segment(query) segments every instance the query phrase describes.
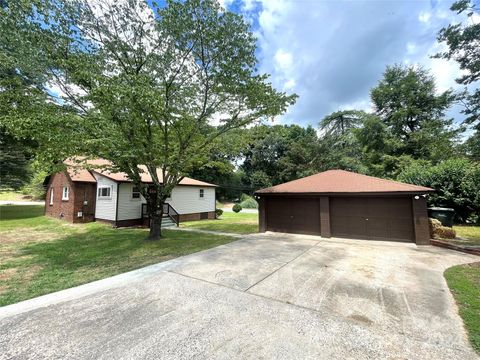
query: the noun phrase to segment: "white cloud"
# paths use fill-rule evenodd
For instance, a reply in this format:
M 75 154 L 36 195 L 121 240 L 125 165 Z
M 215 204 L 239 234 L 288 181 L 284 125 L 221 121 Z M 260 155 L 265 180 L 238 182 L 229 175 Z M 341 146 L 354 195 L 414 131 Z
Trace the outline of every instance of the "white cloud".
M 432 15 L 430 12 L 426 11 L 421 11 L 419 14 L 418 19 L 420 22 L 425 23 L 429 23 Z
M 274 57 L 275 62 L 278 69 L 284 72 L 288 72 L 291 68 L 293 63 L 293 58 L 291 54 L 282 49 L 278 49 Z
M 402 2 L 390 1 L 381 2 L 363 1 L 311 1 L 299 3 L 291 1 L 259 0 L 253 10 L 249 10 L 251 2 L 241 7 L 245 16 L 255 25 L 254 30 L 258 38 L 260 71 L 272 74 L 271 80 L 276 89 L 299 95 L 297 102 L 276 123 L 316 124 L 324 115 L 336 110 L 354 108 L 367 110 L 371 109 L 369 93 L 381 78 L 386 66 L 400 63 L 411 65 L 419 64 L 429 69 L 436 78 L 438 91 L 458 87 L 454 79 L 460 75 L 456 62 L 430 58 L 438 51 L 436 36 L 441 28 L 459 19 L 458 15 L 448 10 L 451 3 L 447 1 L 431 2 L 411 2 L 407 8 Z
M 227 9 L 233 2 L 233 0 L 218 0 L 221 6 L 225 9 Z

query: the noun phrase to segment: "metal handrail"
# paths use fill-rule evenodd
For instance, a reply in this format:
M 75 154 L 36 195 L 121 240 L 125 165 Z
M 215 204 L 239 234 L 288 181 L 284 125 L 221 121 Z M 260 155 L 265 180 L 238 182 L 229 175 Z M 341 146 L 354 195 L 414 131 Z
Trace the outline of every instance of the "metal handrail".
M 179 225 L 179 213 L 168 203 L 164 203 L 163 206 L 163 214 L 167 214 L 176 224 L 177 228 Z
M 175 223 L 178 228 L 179 224 L 179 213 L 168 203 L 164 203 L 163 206 L 163 215 L 165 215 L 171 218 Z M 148 204 L 144 203 L 143 205 L 142 203 L 142 217 L 148 217 Z

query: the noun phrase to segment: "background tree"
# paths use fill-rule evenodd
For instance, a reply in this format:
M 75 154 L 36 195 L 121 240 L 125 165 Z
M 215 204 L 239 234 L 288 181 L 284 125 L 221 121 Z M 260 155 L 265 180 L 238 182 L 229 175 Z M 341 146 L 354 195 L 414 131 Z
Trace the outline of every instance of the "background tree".
M 273 126 L 261 125 L 250 129 L 249 144 L 243 155 L 244 161 L 240 168 L 244 172 L 243 183 L 249 187 L 256 189 L 264 188 L 311 174 L 315 172 L 315 162 L 317 142 L 317 138 L 315 130 L 311 127 L 303 128 L 297 125 L 275 125 Z
M 456 221 L 463 223 L 468 220 L 480 224 L 480 164 L 464 159 L 450 159 L 431 167 L 428 163 L 415 163 L 406 168 L 399 174 L 398 180 L 414 184 L 431 187 L 437 190 L 434 194 L 430 194 L 428 198 L 429 205 L 448 207 L 455 209 Z
M 34 24 L 32 32 L 41 35 L 37 44 L 41 52 L 48 55 L 48 66 L 45 72 L 46 82 L 61 90 L 62 101 L 55 104 L 75 111 L 74 115 L 68 115 L 63 138 L 43 139 L 42 143 L 52 149 L 67 149 L 70 155 L 83 154 L 102 157 L 112 162 L 111 170 L 125 172 L 148 201 L 151 222 L 149 239 L 158 239 L 161 235 L 161 223 L 164 201 L 185 175 L 209 162 L 210 151 L 220 146 L 223 134 L 262 119 L 270 118 L 282 113 L 294 100 L 294 96 L 287 96 L 274 90 L 267 81 L 267 76 L 256 72 L 256 41 L 245 21 L 238 15 L 221 9 L 215 0 L 168 1 L 164 8 L 153 3 L 151 7 L 141 0 L 92 3 L 86 0 L 63 1 L 57 10 L 55 2 L 43 13 L 47 16 L 36 15 L 28 22 Z M 34 133 L 49 132 L 56 120 L 47 116 L 40 124 L 26 115 L 8 121 L 10 129 Z M 148 187 L 140 181 L 143 173 L 149 173 L 153 183 Z M 45 41 L 55 35 L 56 42 Z
M 354 135 L 354 130 L 361 126 L 364 120 L 368 115 L 366 112 L 358 110 L 344 110 L 334 112 L 324 117 L 319 123 L 319 139 L 318 143 L 317 156 L 315 160 L 315 166 L 319 171 L 323 171 L 331 169 L 341 169 L 360 172 L 362 173 L 366 170 L 362 165 L 360 161 L 361 150 L 357 140 Z
M 240 157 L 242 152 L 247 145 L 247 135 L 250 130 L 244 129 L 237 129 L 227 133 L 223 136 L 221 146 L 211 151 L 209 157 L 209 162 L 202 167 L 193 169 L 188 175 L 196 179 L 212 183 L 219 186 L 216 190 L 216 195 L 217 199 L 230 200 L 240 198 L 242 192 L 253 193 L 254 190 L 243 184 L 241 180 L 243 176 L 242 172 L 237 171 L 236 164 Z
M 354 128 L 358 127 L 361 123 L 366 114 L 364 111 L 354 110 L 344 110 L 340 111 L 337 111 L 325 117 L 321 120 L 319 124 L 319 128 L 324 135 L 328 136 L 344 136 L 349 131 Z
M 480 23 L 473 20 L 474 13 L 479 11 L 478 4 L 470 0 L 460 0 L 453 3 L 450 9 L 458 14 L 465 14 L 467 19 L 464 23 L 451 24 L 441 29 L 438 35 L 438 41 L 447 44 L 448 51 L 437 53 L 434 57 L 457 61 L 464 74 L 459 78 L 455 80 L 459 83 L 466 86 L 477 82 L 480 78 Z M 464 105 L 463 113 L 467 115 L 466 123 L 474 125 L 478 132 L 480 129 L 480 88 L 477 88 L 471 92 L 466 89 L 457 96 Z M 480 131 L 476 134 L 480 136 Z
M 454 97 L 450 90 L 437 95 L 435 81 L 428 71 L 421 67 L 395 65 L 388 66 L 377 86 L 371 90 L 371 99 L 375 109 L 375 113 L 385 124 L 391 132 L 400 142 L 401 146 L 395 149 L 397 155 L 408 155 L 415 159 L 432 159 L 436 161 L 447 158 L 453 154 L 454 146 L 459 131 L 452 128 L 452 119 L 445 119 L 445 112 L 452 104 Z

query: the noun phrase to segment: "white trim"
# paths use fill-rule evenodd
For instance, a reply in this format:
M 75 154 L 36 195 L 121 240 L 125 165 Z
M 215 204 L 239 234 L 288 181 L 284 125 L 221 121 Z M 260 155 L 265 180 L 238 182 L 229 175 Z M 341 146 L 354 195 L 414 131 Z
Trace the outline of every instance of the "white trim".
M 69 199 L 69 187 L 67 186 L 63 186 L 62 191 L 62 201 L 68 201 Z
M 111 200 L 112 198 L 112 186 L 99 186 L 97 189 L 97 199 L 100 200 Z M 103 190 L 104 189 L 108 189 L 108 195 L 103 196 L 102 194 L 101 196 L 101 190 Z
M 142 199 L 141 192 L 140 194 L 140 189 L 134 185 L 132 187 L 131 196 L 131 200 L 134 201 L 141 201 Z M 138 197 L 135 197 L 132 195 L 137 194 L 138 194 Z M 135 190 L 136 188 L 136 192 Z
M 54 189 L 52 186 L 50 189 L 50 200 L 49 205 L 53 205 L 54 199 Z

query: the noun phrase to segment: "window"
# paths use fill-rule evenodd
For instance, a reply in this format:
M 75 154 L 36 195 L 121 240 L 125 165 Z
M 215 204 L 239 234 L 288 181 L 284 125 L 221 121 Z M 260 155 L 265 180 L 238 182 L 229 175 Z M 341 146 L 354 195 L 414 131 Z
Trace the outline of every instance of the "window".
M 134 186 L 132 188 L 132 199 L 140 199 L 141 197 L 140 191 L 138 187 Z
M 199 192 L 199 196 L 200 198 L 204 198 L 204 189 L 200 189 Z
M 107 187 L 103 186 L 98 188 L 98 199 L 111 199 L 111 187 Z
M 51 188 L 50 193 L 50 205 L 53 205 L 54 197 L 54 190 L 55 189 Z
M 64 186 L 62 190 L 62 200 L 69 200 L 69 187 L 65 186 Z

